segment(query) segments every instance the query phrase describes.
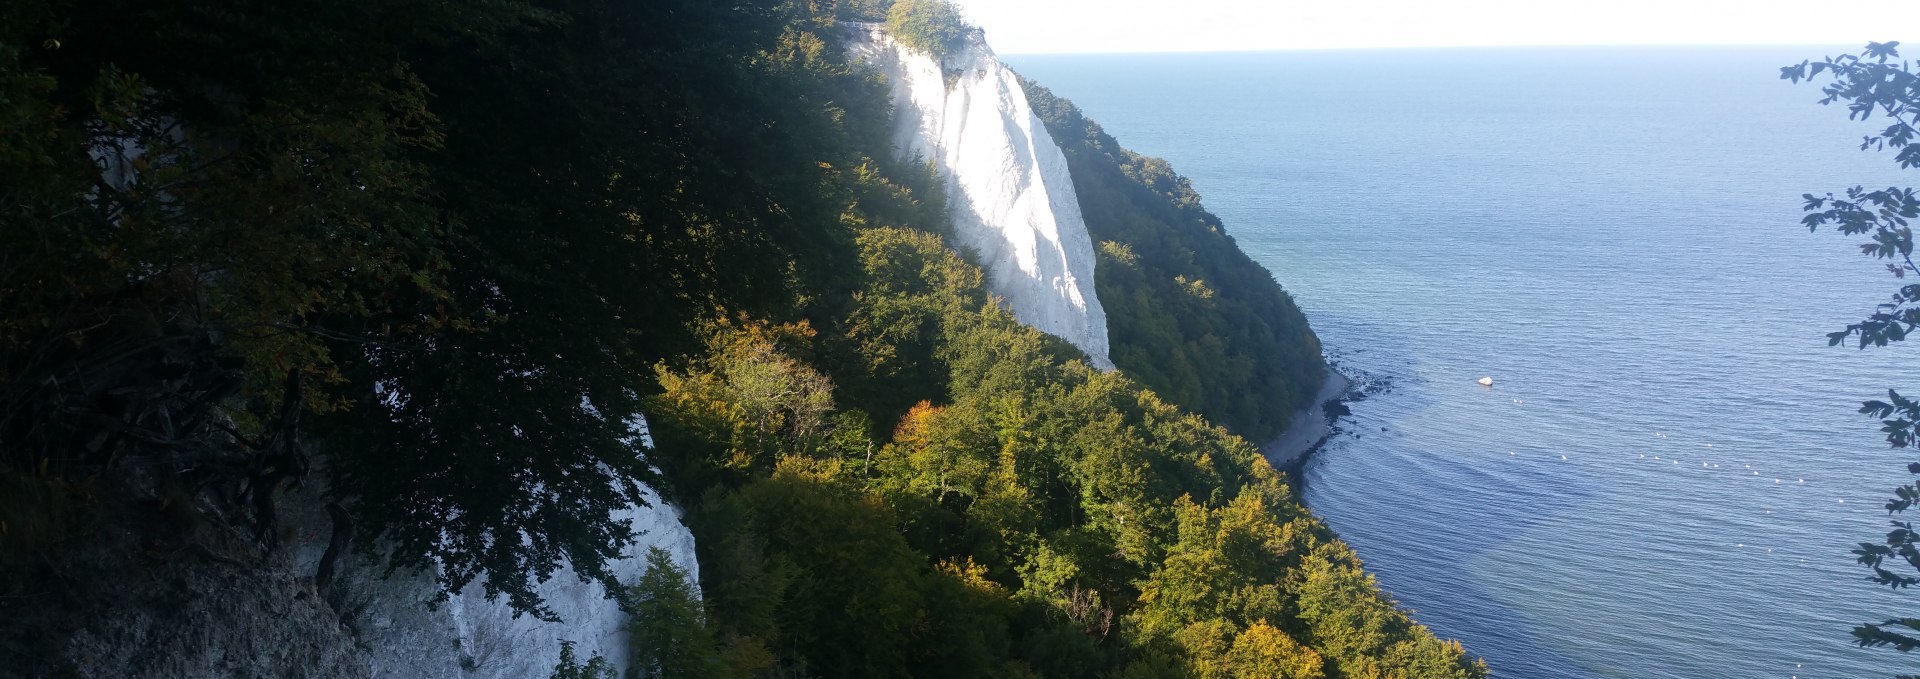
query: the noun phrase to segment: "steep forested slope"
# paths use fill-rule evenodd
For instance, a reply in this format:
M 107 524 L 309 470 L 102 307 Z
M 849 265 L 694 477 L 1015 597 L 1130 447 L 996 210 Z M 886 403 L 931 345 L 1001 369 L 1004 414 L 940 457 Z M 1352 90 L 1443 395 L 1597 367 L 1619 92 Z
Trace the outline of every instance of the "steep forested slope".
M 30 612 L 93 601 L 60 567 L 95 536 L 138 531 L 139 559 L 203 559 L 185 526 L 216 526 L 236 544 L 217 557 L 236 562 L 283 546 L 275 508 L 285 487 L 305 480 L 353 520 L 352 544 L 401 568 L 427 567 L 451 589 L 472 580 L 539 613 L 530 583 L 564 562 L 592 577 L 626 544 L 630 527 L 609 517 L 651 483 L 684 505 L 699 541 L 702 601 L 690 615 L 664 583 L 643 583 L 640 650 L 675 648 L 674 676 L 1474 676 L 1484 671 L 1399 612 L 1248 443 L 1115 373 L 1092 371 L 1072 348 L 1018 323 L 985 293 L 981 272 L 945 245 L 943 199 L 922 169 L 888 161 L 884 83 L 846 60 L 836 19 L 877 17 L 884 4 L 633 0 L 24 2 L 0 5 L 0 474 L 0 603 L 11 625 L 34 625 Z M 4 641 L 24 673 L 60 671 L 58 628 Z M 650 414 L 658 447 L 641 446 L 640 412 Z M 649 655 L 636 666 L 661 674 L 670 666 Z
M 1263 442 L 1283 429 L 1294 410 L 1309 406 L 1325 375 L 1319 344 L 1299 309 L 1270 273 L 1241 251 L 1218 218 L 1204 209 L 1191 185 L 1164 161 L 1128 151 L 1071 103 L 1032 81 L 1023 81 L 1030 102 L 1067 155 L 1088 228 L 1101 250 L 1096 287 L 1107 309 L 1114 363 L 1174 403 L 1205 413 L 1252 440 Z
M 1455 644 L 1439 641 L 1381 596 L 1350 550 L 1298 504 L 1281 476 L 1246 441 L 1160 400 L 1119 372 L 1097 372 L 1061 341 L 1019 324 L 1007 310 L 987 303 L 980 272 L 923 230 L 883 227 L 860 232 L 861 284 L 842 339 L 800 325 L 716 324 L 709 353 L 679 369 L 661 366 L 662 393 L 651 406 L 661 444 L 676 464 L 704 469 L 706 493 L 692 519 L 712 618 L 699 632 L 725 640 L 703 648 L 715 676 L 744 676 L 781 666 L 833 676 L 1468 677 L 1484 674 Z M 932 365 L 941 388 L 900 394 L 927 397 L 876 438 L 850 425 L 869 421 L 855 399 L 835 397 L 833 379 L 796 358 L 834 341 L 855 341 L 862 356 L 920 370 Z

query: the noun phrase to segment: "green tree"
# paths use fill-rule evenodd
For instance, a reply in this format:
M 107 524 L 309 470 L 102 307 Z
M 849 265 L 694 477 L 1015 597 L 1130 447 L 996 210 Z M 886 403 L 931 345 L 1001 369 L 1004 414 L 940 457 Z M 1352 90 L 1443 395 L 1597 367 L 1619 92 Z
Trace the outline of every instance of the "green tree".
M 437 206 L 450 216 L 448 309 L 477 328 L 438 330 L 410 345 L 340 346 L 356 358 L 346 371 L 357 398 L 351 411 L 326 423 L 338 457 L 328 486 L 363 514 L 361 525 L 400 544 L 394 555 L 404 567 L 440 563 L 450 589 L 476 579 L 524 609 L 538 606 L 528 583 L 547 577 L 562 562 L 613 586 L 604 566 L 632 537 L 609 513 L 639 500 L 638 485 L 652 476 L 632 428 L 656 361 L 697 348 L 702 321 L 717 307 L 790 320 L 797 296 L 833 277 L 846 239 L 825 164 L 842 160 L 845 120 L 829 101 L 844 68 L 811 30 L 819 25 L 809 8 L 764 2 L 550 0 L 531 9 L 535 17 L 490 36 L 455 33 L 405 44 L 447 132 L 440 149 L 427 158 Z
M 167 487 L 159 506 L 257 516 L 267 546 L 278 489 L 310 477 L 393 568 L 434 567 L 449 591 L 475 583 L 524 611 L 545 614 L 533 586 L 563 566 L 609 583 L 608 562 L 631 545 L 632 527 L 611 517 L 653 482 L 682 506 L 697 537 L 704 602 L 659 553 L 634 591 L 636 668 L 663 676 L 1173 676 L 1294 671 L 1317 652 L 1330 672 L 1477 677 L 1485 669 L 1407 620 L 1350 559 L 1302 565 L 1335 542 L 1248 441 L 1175 404 L 1185 403 L 1251 434 L 1260 430 L 1197 390 L 1212 375 L 1259 374 L 1259 412 L 1308 381 L 1248 361 L 1245 351 L 1319 352 L 1269 276 L 1244 259 L 1165 164 L 1123 154 L 1095 164 L 1141 214 L 1100 239 L 1153 344 L 1195 356 L 1161 377 L 1143 362 L 1098 372 L 1075 347 L 1023 325 L 985 288 L 983 272 L 946 244 L 945 200 L 929 167 L 889 161 L 887 88 L 879 76 L 848 62 L 837 20 L 888 11 L 903 39 L 946 50 L 968 33 L 951 2 L 624 0 L 173 2 L 27 0 L 0 5 L 0 483 L 6 583 L 61 582 L 49 560 L 12 557 L 23 540 L 45 550 L 101 488 Z M 585 677 L 605 667 L 568 651 L 557 673 Z M 1236 318 L 1278 323 L 1234 335 Z M 1092 130 L 1070 154 L 1112 141 Z M 141 483 L 97 483 L 132 467 Z M 642 446 L 643 409 L 657 445 Z
M 958 6 L 950 0 L 896 0 L 887 11 L 886 27 L 890 35 L 907 46 L 943 58 L 963 46 L 972 27 L 966 23 Z
M 1890 150 L 1901 169 L 1920 166 L 1920 81 L 1911 63 L 1899 60 L 1898 42 L 1869 43 L 1862 52 L 1782 67 L 1781 78 L 1795 82 L 1825 77 L 1821 105 L 1844 104 L 1851 120 L 1887 120 L 1888 126 L 1862 139 L 1862 150 Z M 1885 261 L 1885 268 L 1899 280 L 1920 272 L 1911 257 L 1914 245 L 1910 221 L 1920 217 L 1920 201 L 1913 188 L 1891 187 L 1875 190 L 1856 185 L 1839 194 L 1806 194 L 1804 225 L 1815 231 L 1825 226 L 1847 236 L 1866 236 L 1870 239 L 1858 247 L 1864 255 Z M 1857 348 L 1880 347 L 1904 340 L 1920 323 L 1920 284 L 1904 283 L 1867 318 L 1827 335 L 1831 346 L 1853 343 Z M 1911 522 L 1893 519 L 1890 530 L 1880 542 L 1862 542 L 1854 552 L 1860 563 L 1871 571 L 1870 580 L 1897 590 L 1920 584 L 1920 537 Z M 1895 448 L 1908 448 L 1920 441 L 1920 403 L 1889 389 L 1887 399 L 1864 402 L 1859 412 L 1881 420 L 1888 443 Z M 1904 653 L 1920 647 L 1920 618 L 1900 616 L 1858 626 L 1852 633 L 1862 647 L 1892 647 Z M 1920 479 L 1898 485 L 1885 506 L 1890 515 L 1904 513 L 1920 501 Z M 1908 472 L 1920 478 L 1920 461 L 1908 465 Z
M 934 575 L 929 561 L 910 547 L 896 529 L 891 509 L 846 482 L 837 471 L 838 461 L 822 462 L 794 455 L 782 459 L 772 474 L 730 491 L 714 491 L 690 519 L 703 565 L 702 570 L 722 634 L 775 650 L 787 671 L 851 677 L 910 676 L 969 676 L 968 667 L 992 663 L 992 654 L 948 655 L 954 644 L 965 639 L 944 628 L 959 611 L 969 611 L 970 592 Z
M 660 461 L 679 491 L 690 496 L 722 477 L 738 481 L 768 470 L 781 455 L 817 452 L 831 436 L 834 385 L 829 378 L 790 355 L 813 336 L 814 331 L 805 323 L 775 325 L 756 321 L 733 322 L 722 318 L 710 332 L 706 355 L 675 371 L 663 362 L 654 367 L 661 393 L 647 399 L 655 441 L 684 452 Z
M 560 655 L 555 667 L 548 679 L 615 679 L 615 674 L 610 662 L 597 654 L 584 663 L 579 663 L 572 641 L 562 639 Z
M 883 85 L 844 61 L 830 7 L 772 2 L 529 0 L 469 3 L 192 0 L 165 4 L 25 0 L 0 10 L 0 194 L 8 211 L 0 224 L 0 474 L 41 494 L 123 471 L 129 458 L 210 498 L 239 485 L 269 542 L 277 491 L 309 476 L 354 515 L 362 547 L 386 540 L 394 567 L 436 568 L 449 591 L 476 581 L 525 610 L 540 612 L 532 585 L 565 564 L 601 580 L 632 532 L 609 513 L 638 501 L 650 469 L 633 427 L 657 361 L 697 349 L 702 320 L 723 307 L 788 322 L 811 310 L 852 270 L 848 207 L 866 146 L 885 146 Z M 308 460 L 300 443 L 323 443 L 325 460 Z
M 1235 639 L 1227 657 L 1234 676 L 1248 678 L 1261 677 L 1277 679 L 1320 679 L 1324 676 L 1322 658 L 1311 649 L 1306 648 L 1280 630 L 1261 620 L 1250 626 Z
M 1099 244 L 1096 287 L 1107 313 L 1115 365 L 1165 399 L 1205 415 L 1257 443 L 1267 441 L 1286 427 L 1295 410 L 1310 406 L 1326 375 L 1320 344 L 1297 305 L 1268 271 L 1240 250 L 1220 219 L 1206 210 L 1193 186 L 1164 160 L 1132 153 L 1071 103 L 1034 82 L 1021 81 L 1034 110 L 1065 153 L 1090 236 Z
M 842 20 L 852 21 L 883 22 L 887 19 L 888 12 L 894 0 L 840 0 L 836 5 L 836 17 Z
M 656 547 L 650 547 L 647 556 L 647 569 L 640 580 L 630 590 L 633 597 L 632 666 L 640 677 L 682 679 L 712 678 L 722 676 L 723 665 L 698 591 L 688 573 L 673 562 L 670 553 Z

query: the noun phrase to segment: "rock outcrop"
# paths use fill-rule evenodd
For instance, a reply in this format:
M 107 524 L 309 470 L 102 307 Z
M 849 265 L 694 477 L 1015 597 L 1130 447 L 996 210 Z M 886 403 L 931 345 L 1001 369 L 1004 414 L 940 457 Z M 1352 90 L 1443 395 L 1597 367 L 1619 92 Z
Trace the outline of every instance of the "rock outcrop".
M 892 145 L 899 160 L 932 162 L 945 185 L 957 246 L 974 251 L 988 273 L 990 289 L 1003 297 L 1021 322 L 1064 339 L 1086 352 L 1097 367 L 1111 369 L 1106 315 L 1094 290 L 1095 249 L 1087 231 L 1064 155 L 1030 107 L 1016 75 L 997 59 L 978 31 L 944 58 L 903 46 L 876 24 L 849 24 L 854 34 L 848 45 L 854 57 L 884 74 L 891 85 L 894 114 Z
M 415 677 L 441 679 L 502 679 L 549 676 L 558 661 L 563 640 L 571 643 L 580 662 L 597 655 L 606 658 L 621 677 L 627 667 L 630 617 L 598 582 L 582 581 L 570 568 L 562 568 L 536 590 L 560 621 L 550 622 L 514 613 L 504 599 L 488 600 L 480 583 L 472 583 L 458 595 L 432 606 L 440 591 L 431 574 L 400 573 L 383 580 L 379 566 L 359 561 L 340 574 L 338 604 L 342 616 L 363 647 L 374 677 Z M 610 569 L 621 583 L 636 583 L 646 570 L 648 548 L 657 546 L 671 554 L 676 564 L 698 579 L 692 535 L 680 520 L 680 511 L 649 493 L 649 506 L 629 508 L 613 515 L 616 520 L 628 520 L 640 537 Z M 317 561 L 324 539 L 310 541 L 302 552 L 303 562 Z
M 331 527 L 312 487 L 282 497 L 281 550 L 266 551 L 241 532 L 202 518 L 189 508 L 165 508 L 150 500 L 110 504 L 79 533 L 43 558 L 43 584 L 0 599 L 0 677 L 288 677 L 493 679 L 549 677 L 558 661 L 562 640 L 572 643 L 579 662 L 600 655 L 623 677 L 627 665 L 630 616 L 597 582 L 584 582 L 564 567 L 536 590 L 561 621 L 549 622 L 514 613 L 504 599 L 489 600 L 478 583 L 442 602 L 432 573 L 401 572 L 382 578 L 384 567 L 358 555 L 344 559 L 325 593 L 314 587 L 314 567 L 326 545 Z M 697 578 L 692 535 L 681 522 L 679 510 L 649 494 L 649 505 L 615 513 L 642 535 L 611 568 L 620 583 L 635 583 L 645 573 L 648 547 L 665 549 L 679 566 Z

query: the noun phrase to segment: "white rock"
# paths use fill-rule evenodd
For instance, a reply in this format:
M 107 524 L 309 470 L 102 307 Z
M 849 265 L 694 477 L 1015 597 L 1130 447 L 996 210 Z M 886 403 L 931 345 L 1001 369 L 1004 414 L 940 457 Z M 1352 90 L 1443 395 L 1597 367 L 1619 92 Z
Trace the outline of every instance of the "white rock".
M 1032 110 L 1014 73 L 998 60 L 977 31 L 953 54 L 943 59 L 908 48 L 887 36 L 878 24 L 854 24 L 849 48 L 855 60 L 865 62 L 889 78 L 894 109 L 892 145 L 898 159 L 932 161 L 945 184 L 957 245 L 975 251 L 988 272 L 989 284 L 1023 323 L 1064 339 L 1086 352 L 1097 367 L 1112 369 L 1106 316 L 1094 289 L 1095 250 L 1086 229 L 1064 155 Z M 950 88 L 948 74 L 957 76 Z
M 504 599 L 488 601 L 480 584 L 472 584 L 446 605 L 461 651 L 472 669 L 460 676 L 474 678 L 544 677 L 550 675 L 559 658 L 561 640 L 573 641 L 576 657 L 582 662 L 598 654 L 614 664 L 615 676 L 624 676 L 628 658 L 631 616 L 617 605 L 598 582 L 582 582 L 570 568 L 562 568 L 536 591 L 562 622 L 548 623 L 526 615 L 515 617 Z M 619 583 L 636 583 L 645 572 L 648 547 L 660 547 L 673 555 L 673 561 L 697 581 L 698 571 L 692 535 L 680 521 L 680 512 L 647 489 L 649 507 L 633 507 L 612 513 L 614 520 L 627 520 L 636 532 L 645 532 L 610 569 Z M 420 676 L 417 658 L 396 654 L 383 657 L 376 653 L 374 660 L 375 676 Z
M 558 661 L 562 640 L 573 642 L 577 659 L 583 663 L 597 654 L 613 664 L 616 676 L 624 676 L 630 650 L 628 626 L 634 621 L 597 582 L 582 582 L 570 568 L 563 567 L 535 590 L 562 621 L 550 624 L 526 615 L 516 617 L 504 598 L 489 601 L 478 581 L 435 608 L 427 605 L 440 591 L 431 575 L 403 572 L 382 580 L 379 566 L 358 560 L 340 574 L 346 596 L 342 610 L 356 630 L 375 677 L 417 677 L 441 679 L 500 679 L 549 676 Z M 661 547 L 698 582 L 693 536 L 681 522 L 681 512 L 647 489 L 648 507 L 633 507 L 613 513 L 615 520 L 627 520 L 640 536 L 621 559 L 609 564 L 617 581 L 634 584 L 645 572 L 648 547 Z M 310 572 L 322 545 L 313 543 L 300 550 Z
M 1489 376 L 1483 377 L 1478 380 L 1477 379 L 1477 383 L 1483 386 L 1487 386 L 1489 387 L 1493 385 L 1493 379 Z

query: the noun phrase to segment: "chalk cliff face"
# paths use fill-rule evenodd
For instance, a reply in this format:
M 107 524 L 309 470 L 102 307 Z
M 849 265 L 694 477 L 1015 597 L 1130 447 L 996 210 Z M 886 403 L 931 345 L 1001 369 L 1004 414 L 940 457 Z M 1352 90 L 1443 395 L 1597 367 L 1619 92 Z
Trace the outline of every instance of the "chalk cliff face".
M 1003 298 L 1022 322 L 1067 340 L 1086 352 L 1097 367 L 1111 369 L 1106 315 L 1094 291 L 1095 251 L 1085 226 L 1064 155 L 1032 110 L 1014 73 L 998 60 L 978 32 L 944 59 L 901 45 L 876 24 L 853 24 L 852 55 L 888 76 L 894 110 L 892 145 L 898 158 L 932 161 L 945 184 L 957 245 L 976 251 L 987 270 L 991 289 Z
M 563 567 L 536 590 L 561 622 L 546 622 L 527 615 L 516 616 L 504 598 L 489 600 L 477 581 L 449 600 L 429 608 L 440 591 L 430 574 L 401 573 L 382 580 L 379 566 L 362 562 L 340 573 L 345 597 L 340 609 L 365 651 L 372 677 L 416 677 L 442 679 L 502 679 L 549 676 L 559 659 L 562 640 L 571 642 L 580 663 L 597 654 L 613 664 L 616 676 L 623 676 L 628 664 L 631 616 L 596 582 L 582 582 L 570 568 Z M 630 521 L 636 532 L 645 532 L 610 569 L 621 583 L 636 583 L 645 572 L 648 547 L 658 547 L 672 553 L 674 562 L 698 580 L 693 538 L 680 520 L 680 511 L 649 493 L 650 507 L 635 507 L 615 513 L 614 519 Z M 325 533 L 302 555 L 317 561 Z
M 30 600 L 0 602 L 0 677 L 287 677 L 496 679 L 549 676 L 558 660 L 562 641 L 572 642 L 579 662 L 602 655 L 622 677 L 630 659 L 626 626 L 634 621 L 597 583 L 580 581 L 570 569 L 561 569 L 537 591 L 563 622 L 547 623 L 528 616 L 515 617 L 504 599 L 489 601 L 478 584 L 430 608 L 440 591 L 431 574 L 401 573 L 382 579 L 383 566 L 356 555 L 343 559 L 328 594 L 316 590 L 312 574 L 331 531 L 317 488 L 310 486 L 282 497 L 282 549 L 265 554 L 245 535 L 210 521 L 195 522 L 179 534 L 116 526 L 76 534 L 71 548 L 55 555 L 57 571 L 84 583 L 55 607 Z M 648 546 L 668 550 L 675 564 L 697 577 L 693 540 L 675 508 L 649 494 L 650 507 L 633 507 L 615 515 L 643 534 L 611 568 L 619 582 L 636 583 L 645 572 Z M 156 519 L 150 504 L 138 504 L 132 522 Z M 176 549 L 173 544 L 197 544 L 197 549 Z
M 958 245 L 977 251 L 995 290 L 1023 322 L 1075 344 L 1103 369 L 1111 369 L 1106 316 L 1094 291 L 1094 248 L 1085 226 L 1064 155 L 1031 109 L 1017 79 L 977 35 L 945 60 L 907 48 L 871 26 L 862 26 L 851 47 L 857 56 L 889 76 L 895 113 L 892 144 L 899 158 L 932 160 L 945 184 Z M 599 655 L 613 662 L 617 673 L 626 670 L 629 617 L 597 583 L 582 582 L 565 568 L 538 590 L 563 623 L 546 623 L 527 616 L 514 617 L 504 600 L 487 601 L 478 583 L 433 609 L 421 605 L 439 593 L 431 577 L 400 575 L 382 581 L 374 568 L 356 568 L 341 575 L 351 580 L 345 609 L 367 653 L 372 675 L 463 679 L 546 676 L 558 660 L 561 640 L 571 641 L 580 660 Z M 653 497 L 652 507 L 633 507 L 620 515 L 645 534 L 613 568 L 620 582 L 636 582 L 645 571 L 647 547 L 661 547 L 697 579 L 692 537 L 676 509 Z
M 418 677 L 440 679 L 508 679 L 549 676 L 559 660 L 562 640 L 572 643 L 577 660 L 583 663 L 595 655 L 607 658 L 618 676 L 624 676 L 628 665 L 631 616 L 595 581 L 582 582 L 572 569 L 563 566 L 535 590 L 561 622 L 548 622 L 513 612 L 504 597 L 489 601 L 480 582 L 472 583 L 459 594 L 435 606 L 426 605 L 439 596 L 439 587 L 430 574 L 400 573 L 383 580 L 380 566 L 358 559 L 339 575 L 345 600 L 338 607 L 358 637 L 374 677 Z M 693 536 L 681 521 L 681 512 L 644 486 L 647 504 L 615 512 L 613 519 L 628 521 L 638 537 L 619 560 L 609 564 L 612 574 L 622 584 L 636 584 L 646 571 L 649 547 L 662 548 L 697 583 L 698 573 Z M 326 519 L 316 510 L 306 514 L 318 539 L 303 543 L 299 556 L 309 573 L 325 547 Z M 642 441 L 652 446 L 651 437 L 642 433 Z

